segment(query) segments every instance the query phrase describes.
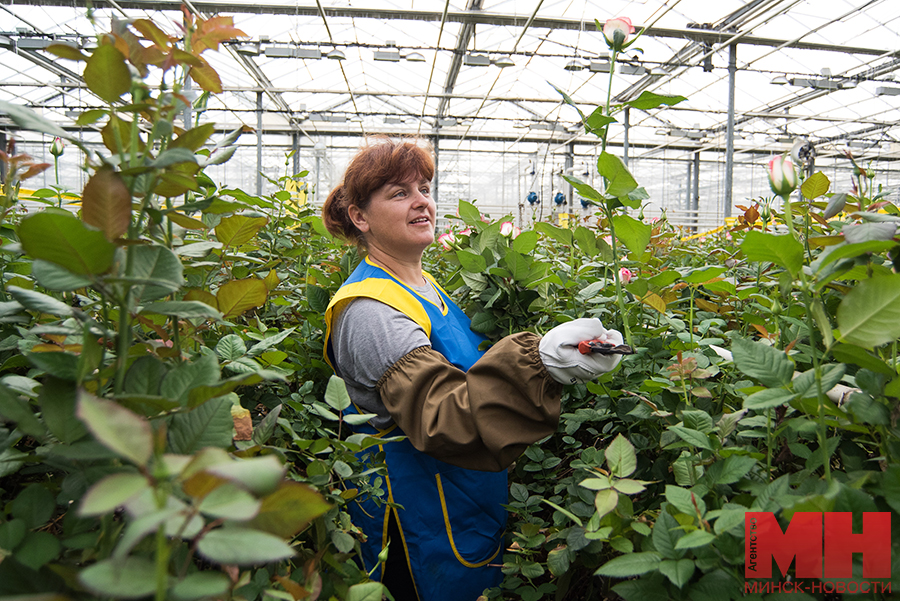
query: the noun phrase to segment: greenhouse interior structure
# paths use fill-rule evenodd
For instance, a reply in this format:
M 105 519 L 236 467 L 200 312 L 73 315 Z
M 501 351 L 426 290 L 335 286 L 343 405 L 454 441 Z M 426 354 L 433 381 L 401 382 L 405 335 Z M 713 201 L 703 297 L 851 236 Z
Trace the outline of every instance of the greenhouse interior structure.
M 890 601 L 900 589 L 900 0 L 45 0 L 0 0 L 0 598 L 15 601 L 384 601 Z
M 643 212 L 700 231 L 720 225 L 743 205 L 770 194 L 764 176 L 767 160 L 802 143 L 811 155 L 809 167 L 826 173 L 838 188 L 851 186 L 847 151 L 889 187 L 898 183 L 900 150 L 900 13 L 892 0 L 671 0 L 609 1 L 417 0 L 288 2 L 150 1 L 10 0 L 0 7 L 0 100 L 26 105 L 93 146 L 101 144 L 97 127 L 75 124 L 79 114 L 103 104 L 84 83 L 81 64 L 45 52 L 52 42 L 89 48 L 110 21 L 147 18 L 174 34 L 184 19 L 183 9 L 198 16 L 231 15 L 241 35 L 206 56 L 221 77 L 223 92 L 209 98 L 189 88 L 183 92 L 193 105 L 184 109 L 183 120 L 214 123 L 220 133 L 247 126 L 231 162 L 206 170 L 215 181 L 256 194 L 269 192 L 270 178 L 308 170 L 304 183 L 310 202 L 321 203 L 366 135 L 426 137 L 434 149 L 437 171 L 433 181 L 440 215 L 452 213 L 460 199 L 472 202 L 493 218 L 511 214 L 522 228 L 533 220 L 557 220 L 591 213 L 595 209 L 562 178 L 566 174 L 592 184 L 601 143 L 583 127 L 577 109 L 563 101 L 562 90 L 585 115 L 608 102 L 631 101 L 646 92 L 686 98 L 676 105 L 625 109 L 608 128 L 608 148 L 621 158 L 650 195 Z M 628 16 L 642 37 L 610 68 L 610 52 L 597 26 L 616 16 Z M 22 131 L 0 113 L 0 137 L 17 137 L 20 150 L 47 161 L 47 136 Z M 87 176 L 73 152 L 59 159 L 60 185 L 80 190 Z M 52 184 L 53 170 L 30 182 L 33 188 Z

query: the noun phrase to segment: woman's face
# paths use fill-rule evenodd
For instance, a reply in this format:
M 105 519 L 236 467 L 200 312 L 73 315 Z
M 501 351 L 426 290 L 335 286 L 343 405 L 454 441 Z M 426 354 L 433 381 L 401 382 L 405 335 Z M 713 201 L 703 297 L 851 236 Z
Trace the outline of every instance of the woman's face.
M 394 256 L 420 258 L 425 249 L 434 242 L 436 204 L 431 195 L 431 182 L 420 175 L 414 175 L 401 182 L 390 182 L 373 192 L 369 205 L 363 210 L 355 206 L 349 207 L 349 215 L 359 230 L 363 232 L 370 251 L 374 248 Z

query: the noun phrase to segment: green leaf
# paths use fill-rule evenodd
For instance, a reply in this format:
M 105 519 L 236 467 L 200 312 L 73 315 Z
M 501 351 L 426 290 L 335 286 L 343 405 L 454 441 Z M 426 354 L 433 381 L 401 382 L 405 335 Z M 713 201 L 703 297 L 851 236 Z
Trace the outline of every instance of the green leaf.
M 324 398 L 327 404 L 338 411 L 342 411 L 350 406 L 351 400 L 347 392 L 344 381 L 336 375 L 332 375 L 329 380 Z
M 828 190 L 830 186 L 830 180 L 825 174 L 820 171 L 815 173 L 805 180 L 801 186 L 801 193 L 805 199 L 813 200 L 825 194 Z
M 242 338 L 235 334 L 228 334 L 220 339 L 215 348 L 215 352 L 221 360 L 234 361 L 238 359 L 246 354 L 246 347 Z
M 693 446 L 708 450 L 712 450 L 708 436 L 699 431 L 681 426 L 674 425 L 667 428 L 684 441 Z
M 506 266 L 512 275 L 514 280 L 518 282 L 524 282 L 528 280 L 531 272 L 532 259 L 511 249 L 502 260 L 502 264 Z
M 675 585 L 681 588 L 689 581 L 695 570 L 695 565 L 693 560 L 689 559 L 665 559 L 660 562 L 658 569 L 663 574 Z
M 205 496 L 198 506 L 199 511 L 208 516 L 236 521 L 246 521 L 255 517 L 258 513 L 262 502 L 246 491 L 229 482 L 215 488 Z
M 329 295 L 328 291 L 321 287 L 310 284 L 307 287 L 307 298 L 310 308 L 311 309 L 319 313 L 324 313 L 329 303 Z
M 90 286 L 93 282 L 88 278 L 74 274 L 67 269 L 54 263 L 45 260 L 35 259 L 32 264 L 32 275 L 39 284 L 45 289 L 55 291 L 69 291 Z
M 81 517 L 98 516 L 111 512 L 138 494 L 150 490 L 150 486 L 145 476 L 135 473 L 118 473 L 106 477 L 92 486 L 82 498 L 78 511 Z
M 637 579 L 624 581 L 619 583 L 611 588 L 626 601 L 670 601 L 671 599 L 667 590 L 665 578 L 658 572 L 654 572 Z M 724 601 L 724 598 L 715 600 L 717 601 Z
M 156 575 L 154 563 L 147 559 L 139 557 L 127 557 L 121 560 L 109 559 L 100 561 L 78 572 L 78 579 L 83 586 L 93 593 L 99 596 L 131 599 L 135 599 L 151 595 L 156 589 Z
M 269 349 L 281 343 L 291 334 L 296 330 L 296 327 L 292 327 L 267 337 L 253 345 L 246 354 L 251 357 L 255 357 L 260 355 Z M 267 333 L 272 331 L 276 328 L 270 328 Z
M 482 312 L 474 315 L 471 321 L 471 329 L 476 332 L 484 334 L 490 334 L 497 327 L 497 319 L 489 312 Z
M 844 297 L 837 309 L 837 321 L 841 336 L 841 341 L 867 348 L 875 347 L 896 340 L 900 335 L 900 273 L 868 279 L 861 282 Z
M 785 268 L 795 277 L 799 274 L 803 261 L 803 245 L 790 235 L 782 235 L 768 234 L 750 230 L 746 235 L 740 249 L 749 260 L 760 262 L 765 261 L 772 262 Z
M 666 511 L 661 511 L 653 527 L 652 534 L 652 540 L 654 548 L 664 557 L 670 559 L 679 559 L 684 556 L 684 552 L 676 550 L 675 546 L 684 533 L 680 526 L 673 516 Z
M 687 534 L 680 539 L 676 545 L 676 549 L 687 549 L 705 546 L 711 543 L 715 539 L 715 535 L 712 534 L 703 530 L 696 530 Z
M 156 159 L 152 162 L 151 166 L 158 169 L 162 169 L 176 164 L 185 163 L 197 163 L 197 157 L 191 149 L 178 147 L 171 147 L 158 155 Z
M 733 360 L 737 368 L 746 375 L 769 387 L 777 387 L 789 384 L 794 371 L 794 365 L 784 352 L 762 343 L 736 337 L 732 345 Z
M 84 275 L 105 273 L 113 265 L 115 246 L 107 240 L 102 232 L 86 228 L 84 223 L 72 215 L 47 212 L 41 212 L 29 216 L 22 220 L 18 229 L 18 236 L 24 250 L 33 258 L 46 260 L 61 266 L 75 274 Z
M 601 490 L 596 493 L 594 502 L 597 513 L 601 518 L 615 510 L 618 503 L 618 493 L 615 489 L 609 489 Z
M 706 511 L 705 503 L 702 498 L 693 493 L 689 490 L 676 486 L 670 485 L 666 485 L 665 492 L 665 497 L 667 501 L 682 513 L 692 516 L 696 515 L 698 510 L 701 516 L 705 515 Z
M 141 313 L 158 314 L 190 319 L 193 318 L 210 318 L 218 320 L 223 319 L 223 315 L 217 310 L 204 302 L 191 300 L 192 301 L 164 301 L 154 302 L 143 306 Z
M 93 174 L 85 186 L 82 195 L 82 218 L 85 223 L 100 230 L 108 240 L 112 242 L 127 232 L 131 222 L 132 202 L 130 193 L 122 177 L 109 166 L 103 166 Z
M 815 369 L 810 369 L 793 379 L 793 389 L 799 398 L 815 397 L 818 394 L 815 377 Z M 821 384 L 823 393 L 827 392 L 840 382 L 844 375 L 846 370 L 846 366 L 842 364 L 821 365 Z
M 619 477 L 626 477 L 632 474 L 637 468 L 637 463 L 636 454 L 633 446 L 622 434 L 618 434 L 605 451 L 605 456 L 607 464 L 613 474 Z
M 723 266 L 707 266 L 702 268 L 693 269 L 681 278 L 687 283 L 696 284 L 701 284 L 718 277 L 727 271 L 728 268 Z
M 281 536 L 294 536 L 309 525 L 316 518 L 330 510 L 331 506 L 318 491 L 306 484 L 282 480 L 276 490 L 263 498 L 259 512 L 255 518 L 249 522 L 248 526 Z
M 9 512 L 14 519 L 21 520 L 28 529 L 36 529 L 46 525 L 54 515 L 56 508 L 54 497 L 46 487 L 40 484 L 30 484 L 9 504 Z
M 152 246 L 144 245 L 132 249 L 132 265 L 131 276 L 138 280 L 145 280 L 149 282 L 145 285 L 133 287 L 133 295 L 142 302 L 152 301 L 166 296 L 176 291 L 184 285 L 183 266 L 179 257 L 166 247 L 156 245 Z
M 467 271 L 477 273 L 481 273 L 485 271 L 487 267 L 486 259 L 483 256 L 467 250 L 460 250 L 455 253 L 462 267 Z
M 263 280 L 256 278 L 230 281 L 219 288 L 216 294 L 219 309 L 225 317 L 232 317 L 237 316 L 253 308 L 263 306 L 268 296 L 268 289 Z
M 191 392 L 201 386 L 206 386 L 218 384 L 220 376 L 219 366 L 214 356 L 204 355 L 192 362 L 184 362 L 168 372 L 162 381 L 159 389 L 162 396 L 177 401 L 183 405 L 188 401 Z
M 564 245 L 571 245 L 573 242 L 573 232 L 568 229 L 560 228 L 546 222 L 538 222 L 534 224 L 535 231 L 551 238 Z
M 645 224 L 628 215 L 622 214 L 613 215 L 613 221 L 616 237 L 623 242 L 630 252 L 639 255 L 643 253 L 649 243 L 652 232 L 652 228 L 649 224 Z
M 77 415 L 99 442 L 120 456 L 140 466 L 146 466 L 153 452 L 152 432 L 149 422 L 113 401 L 97 397 L 84 390 L 79 390 Z
M 880 373 L 887 375 L 892 375 L 896 372 L 883 361 L 865 349 L 855 345 L 836 343 L 832 350 L 834 357 L 839 361 L 859 366 Z
M 595 234 L 590 229 L 580 226 L 575 229 L 574 236 L 578 247 L 589 257 L 593 257 L 597 254 L 598 250 Z
M 227 575 L 220 572 L 205 571 L 190 574 L 176 584 L 171 590 L 171 598 L 175 601 L 193 601 L 198 599 L 223 598 L 231 587 L 231 582 Z
M 186 413 L 180 413 L 172 416 L 168 432 L 171 451 L 180 454 L 191 454 L 205 447 L 228 448 L 232 442 L 232 435 L 234 426 L 230 408 L 232 403 L 228 398 L 220 398 L 210 400 Z
M 586 199 L 591 200 L 597 203 L 602 203 L 605 199 L 601 193 L 588 184 L 573 176 L 565 175 L 562 178 L 572 186 L 578 194 Z
M 36 571 L 49 562 L 55 559 L 59 556 L 62 547 L 58 538 L 49 532 L 43 531 L 29 532 L 14 553 L 15 559 L 20 563 Z
M 6 113 L 13 121 L 23 129 L 47 134 L 54 137 L 59 137 L 80 145 L 78 137 L 74 136 L 52 121 L 35 112 L 26 106 L 15 104 L 0 100 L 0 112 Z
M 40 405 L 43 422 L 54 436 L 65 444 L 71 444 L 86 435 L 87 431 L 83 424 L 76 418 L 76 388 L 73 382 L 63 380 L 51 376 L 44 378 L 38 401 Z
M 583 121 L 587 131 L 593 133 L 599 137 L 602 136 L 602 129 L 611 123 L 618 122 L 615 118 L 604 114 L 605 107 L 599 106 Z
M 598 159 L 598 170 L 600 175 L 608 180 L 608 185 L 606 195 L 617 198 L 626 196 L 638 187 L 636 181 L 620 158 L 605 151 L 603 151 Z
M 746 508 L 741 509 L 731 509 L 723 510 L 716 519 L 715 524 L 715 530 L 716 534 L 722 534 L 729 531 L 734 528 L 745 523 Z
M 784 405 L 796 398 L 796 395 L 787 389 L 779 387 L 779 388 L 766 389 L 755 393 L 744 399 L 743 406 L 744 409 L 751 409 L 757 411 Z
M 215 229 L 216 236 L 219 241 L 226 246 L 238 246 L 248 241 L 254 237 L 262 227 L 268 223 L 268 218 L 264 217 L 251 217 L 244 215 L 234 215 L 223 219 Z
M 848 224 L 843 227 L 842 232 L 847 242 L 853 244 L 862 243 L 872 241 L 890 241 L 895 237 L 897 230 L 897 224 L 888 222 L 874 223 Z
M 23 433 L 34 437 L 39 440 L 44 440 L 47 434 L 47 430 L 38 418 L 34 414 L 28 402 L 18 398 L 17 394 L 5 386 L 0 386 L 0 415 L 11 421 L 15 422 L 17 428 Z
M 347 594 L 347 601 L 381 601 L 385 588 L 383 584 L 379 582 L 366 582 L 364 583 L 356 584 L 350 587 Z
M 536 247 L 538 242 L 538 233 L 532 230 L 521 232 L 521 234 L 512 242 L 512 249 L 519 253 L 527 255 L 532 253 Z
M 647 91 L 643 91 L 638 98 L 622 103 L 640 110 L 649 110 L 664 105 L 672 106 L 688 99 L 686 97 L 678 95 L 662 95 Z
M 842 259 L 856 257 L 868 253 L 877 253 L 889 250 L 897 245 L 893 240 L 889 241 L 873 240 L 875 241 L 861 242 L 854 244 L 843 243 L 826 248 L 817 260 L 811 265 L 816 271 L 820 271 L 825 267 L 835 261 Z
M 131 366 L 126 373 L 124 385 L 124 393 L 136 395 L 149 395 L 154 396 L 159 394 L 161 385 L 169 370 L 160 360 L 153 356 L 145 356 L 137 359 Z
M 282 560 L 294 556 L 295 551 L 279 537 L 267 533 L 240 527 L 225 527 L 210 531 L 201 538 L 197 545 L 198 552 L 207 559 L 222 564 L 251 565 Z
M 78 357 L 68 352 L 25 352 L 24 355 L 34 366 L 48 374 L 51 374 L 61 379 L 75 381 L 78 379 Z
M 585 121 L 585 117 L 583 113 L 574 102 L 570 96 L 560 88 L 553 84 L 549 82 L 548 83 L 552 87 L 562 96 L 565 103 L 573 107 L 577 110 L 580 117 L 582 121 Z
M 848 193 L 844 192 L 840 192 L 832 195 L 829 199 L 825 209 L 822 215 L 825 219 L 829 219 L 837 215 L 844 210 L 848 197 Z
M 619 492 L 628 495 L 632 495 L 637 494 L 645 490 L 644 482 L 630 479 L 619 479 L 612 482 L 612 487 Z
M 740 599 L 742 595 L 742 582 L 737 582 L 732 573 L 720 568 L 712 572 L 707 573 L 696 583 L 692 585 L 689 592 L 691 601 L 722 601 L 736 599 Z M 791 598 L 795 598 L 796 593 L 792 593 Z M 753 601 L 748 595 L 748 601 Z M 759 601 L 759 595 L 755 601 Z
M 757 460 L 752 457 L 744 455 L 738 455 L 729 455 L 725 460 L 721 471 L 717 476 L 715 480 L 715 484 L 731 484 L 743 478 L 757 464 Z
M 131 88 L 131 74 L 122 53 L 114 46 L 110 44 L 104 44 L 95 49 L 88 60 L 83 73 L 84 79 L 89 89 L 102 99 L 110 103 L 114 103 Z
M 566 548 L 558 548 L 549 552 L 547 558 L 547 564 L 550 571 L 554 576 L 559 577 L 566 573 L 570 566 L 569 553 Z
M 606 563 L 595 571 L 594 574 L 600 576 L 617 577 L 622 578 L 640 575 L 657 569 L 661 560 L 660 556 L 654 552 L 639 552 L 617 557 Z

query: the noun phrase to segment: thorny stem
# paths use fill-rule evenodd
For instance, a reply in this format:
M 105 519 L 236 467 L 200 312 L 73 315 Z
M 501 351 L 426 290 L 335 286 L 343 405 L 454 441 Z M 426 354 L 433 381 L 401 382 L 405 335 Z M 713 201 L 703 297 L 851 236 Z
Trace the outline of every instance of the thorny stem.
M 831 483 L 830 462 L 827 446 L 827 428 L 825 418 L 825 397 L 822 385 L 821 360 L 814 348 L 815 330 L 812 314 L 812 299 L 810 293 L 810 287 L 806 274 L 801 267 L 799 274 L 801 282 L 801 289 L 806 312 L 806 318 L 808 334 L 810 341 L 810 346 L 813 350 L 812 355 L 817 393 L 819 423 L 818 424 L 818 439 L 823 461 L 823 468 L 826 482 Z M 784 202 L 785 219 L 791 237 L 798 240 L 793 223 L 793 215 L 789 192 L 781 196 Z

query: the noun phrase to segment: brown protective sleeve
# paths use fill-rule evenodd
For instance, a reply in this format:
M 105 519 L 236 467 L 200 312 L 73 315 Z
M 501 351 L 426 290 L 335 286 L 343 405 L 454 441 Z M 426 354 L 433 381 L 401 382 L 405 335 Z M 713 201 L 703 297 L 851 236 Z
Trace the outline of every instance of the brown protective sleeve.
M 538 350 L 539 336 L 527 332 L 508 336 L 493 346 L 466 373 L 453 366 L 439 353 L 428 347 L 417 348 L 400 359 L 381 377 L 376 387 L 389 413 L 416 449 L 455 466 L 484 471 L 503 471 L 531 444 L 555 432 L 559 420 L 562 385 L 552 379 L 542 362 Z

